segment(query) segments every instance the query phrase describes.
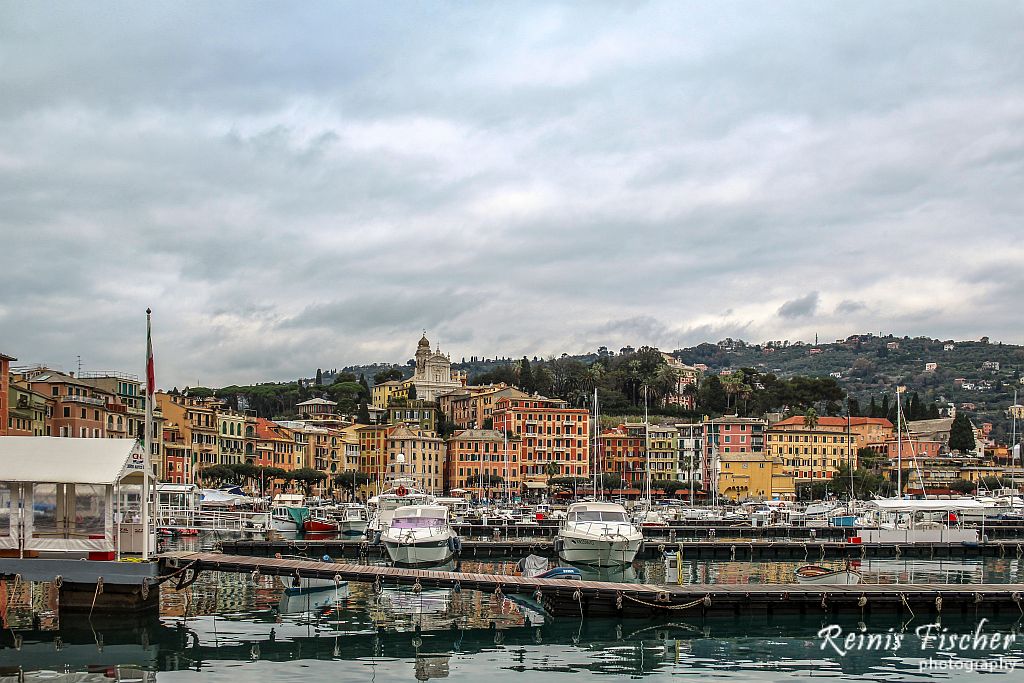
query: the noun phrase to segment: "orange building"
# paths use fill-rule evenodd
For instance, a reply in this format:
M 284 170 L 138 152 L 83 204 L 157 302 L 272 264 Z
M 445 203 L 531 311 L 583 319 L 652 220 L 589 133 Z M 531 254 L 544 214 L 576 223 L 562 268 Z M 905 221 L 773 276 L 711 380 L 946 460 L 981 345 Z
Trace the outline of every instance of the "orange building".
M 362 489 L 364 494 L 372 495 L 386 487 L 388 476 L 387 445 L 387 438 L 390 432 L 395 427 L 387 425 L 369 425 L 360 427 L 356 430 L 359 444 L 359 469 L 371 479 Z
M 163 429 L 163 435 L 164 457 L 162 461 L 163 470 L 159 474 L 161 481 L 179 484 L 193 484 L 191 448 L 180 427 L 175 424 L 168 424 Z
M 514 491 L 519 491 L 521 486 L 520 467 L 520 439 L 513 437 L 506 442 L 503 432 L 496 430 L 468 429 L 454 433 L 447 442 L 447 455 L 444 474 L 444 492 L 460 488 L 471 492 L 477 499 L 491 497 L 495 491 L 502 490 L 506 484 Z
M 0 435 L 7 435 L 9 427 L 9 413 L 10 395 L 9 391 L 10 375 L 10 362 L 17 359 L 0 353 Z
M 17 376 L 18 384 L 29 390 L 49 398 L 54 402 L 51 421 L 51 434 L 55 436 L 85 438 L 104 438 L 108 436 L 125 436 L 124 407 L 114 394 L 102 390 L 85 380 L 75 378 L 73 374 L 43 368 Z M 107 433 L 108 415 L 113 419 L 114 415 L 121 416 L 121 430 L 116 429 L 117 422 L 113 422 L 116 428 Z
M 644 483 L 645 430 L 643 424 L 621 424 L 614 428 L 602 431 L 598 439 L 599 446 L 600 468 L 604 474 L 619 474 L 622 478 L 624 489 L 641 488 Z
M 493 417 L 493 412 L 498 401 L 503 398 L 528 398 L 529 394 L 504 384 L 479 386 L 468 386 L 438 397 L 439 407 L 449 420 L 461 429 L 482 429 L 486 420 Z
M 589 424 L 588 410 L 568 408 L 566 401 L 536 396 L 527 397 L 504 397 L 497 400 L 492 411 L 493 428 L 521 438 L 519 469 L 520 481 L 525 484 L 545 482 L 551 476 L 588 477 L 590 473 Z

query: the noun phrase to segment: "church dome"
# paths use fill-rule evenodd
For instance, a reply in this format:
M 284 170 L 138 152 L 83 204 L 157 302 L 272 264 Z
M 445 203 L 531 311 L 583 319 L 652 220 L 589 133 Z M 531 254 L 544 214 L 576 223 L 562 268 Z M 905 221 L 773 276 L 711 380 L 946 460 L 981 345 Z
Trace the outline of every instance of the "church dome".
M 424 331 L 424 334 L 418 343 L 418 347 L 425 348 L 429 349 L 430 345 L 429 341 L 426 337 Z

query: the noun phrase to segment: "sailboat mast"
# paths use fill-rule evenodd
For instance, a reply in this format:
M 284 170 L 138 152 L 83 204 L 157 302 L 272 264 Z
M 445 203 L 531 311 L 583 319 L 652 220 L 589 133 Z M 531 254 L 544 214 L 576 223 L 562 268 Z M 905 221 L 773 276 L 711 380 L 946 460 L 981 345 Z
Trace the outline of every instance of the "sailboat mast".
M 901 402 L 901 395 L 900 388 L 897 387 L 896 395 L 897 409 L 897 497 L 902 499 L 902 433 Z
M 649 510 L 652 500 L 652 493 L 651 488 L 652 484 L 650 462 L 650 438 L 649 427 L 648 404 L 648 387 L 644 384 L 644 408 L 645 446 L 645 460 L 646 480 L 645 484 L 646 492 L 646 503 Z
M 599 463 L 599 448 L 598 450 L 600 424 L 599 419 L 598 396 L 597 388 L 595 385 L 593 402 L 594 412 L 594 420 L 592 436 L 593 466 L 593 498 L 598 501 L 598 485 Z

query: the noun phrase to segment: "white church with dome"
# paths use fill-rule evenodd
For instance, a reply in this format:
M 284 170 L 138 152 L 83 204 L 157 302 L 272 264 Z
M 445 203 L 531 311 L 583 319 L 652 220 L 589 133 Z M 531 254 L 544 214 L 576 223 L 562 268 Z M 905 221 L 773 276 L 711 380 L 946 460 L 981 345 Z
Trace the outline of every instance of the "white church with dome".
M 402 385 L 411 384 L 415 386 L 417 399 L 436 401 L 438 396 L 466 385 L 466 373 L 452 370 L 450 356 L 442 353 L 439 348 L 432 351 L 424 330 L 424 335 L 419 341 L 415 355 L 416 368 L 412 377 L 404 381 Z

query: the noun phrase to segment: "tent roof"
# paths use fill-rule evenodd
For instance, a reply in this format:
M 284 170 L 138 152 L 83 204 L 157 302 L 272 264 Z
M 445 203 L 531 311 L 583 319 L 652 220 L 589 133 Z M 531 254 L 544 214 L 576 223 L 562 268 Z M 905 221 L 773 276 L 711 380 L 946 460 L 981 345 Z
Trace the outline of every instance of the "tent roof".
M 41 482 L 97 484 L 113 484 L 135 473 L 141 481 L 143 449 L 135 439 L 127 439 L 5 436 L 0 438 L 0 481 L 33 483 Z
M 931 499 L 923 500 L 901 499 L 887 499 L 868 500 L 867 505 L 885 511 L 922 511 L 977 510 L 985 507 L 981 502 L 968 498 L 963 498 L 955 500 L 939 500 Z

